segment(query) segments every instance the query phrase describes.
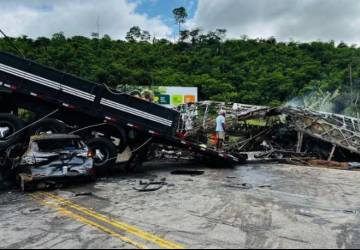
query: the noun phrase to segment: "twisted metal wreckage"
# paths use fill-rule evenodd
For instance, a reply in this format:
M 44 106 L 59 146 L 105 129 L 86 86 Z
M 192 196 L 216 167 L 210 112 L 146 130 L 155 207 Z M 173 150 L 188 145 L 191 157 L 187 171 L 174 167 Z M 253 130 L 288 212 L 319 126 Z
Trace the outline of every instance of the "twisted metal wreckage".
M 274 108 L 263 106 L 256 106 L 240 104 L 230 104 L 207 101 L 193 104 L 182 105 L 179 109 L 182 119 L 180 130 L 184 131 L 184 136 L 188 139 L 202 142 L 204 147 L 214 147 L 215 142 L 214 127 L 216 117 L 220 110 L 226 111 L 227 117 L 227 138 L 224 150 L 234 155 L 247 153 L 250 161 L 280 161 L 304 164 L 316 160 L 351 162 L 360 162 L 360 120 L 356 118 L 330 113 L 313 111 L 309 109 L 297 107 L 286 107 Z M 356 166 L 357 164 L 352 163 L 348 166 Z

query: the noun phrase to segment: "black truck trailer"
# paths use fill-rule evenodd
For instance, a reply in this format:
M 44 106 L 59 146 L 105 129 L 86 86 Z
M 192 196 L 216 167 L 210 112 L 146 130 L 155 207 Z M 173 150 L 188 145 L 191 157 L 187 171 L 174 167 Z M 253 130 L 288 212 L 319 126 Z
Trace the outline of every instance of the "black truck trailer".
M 99 152 L 101 156 L 96 163 L 97 167 L 106 166 L 115 162 L 117 153 L 121 153 L 130 145 L 134 150 L 134 155 L 140 156 L 145 153 L 142 146 L 149 141 L 182 148 L 194 152 L 207 158 L 212 161 L 219 161 L 225 163 L 242 163 L 246 157 L 242 156 L 234 156 L 224 153 L 220 153 L 191 141 L 187 141 L 179 136 L 178 125 L 181 117 L 177 111 L 110 89 L 105 85 L 99 84 L 82 79 L 16 56 L 0 52 L 0 153 L 9 147 L 24 134 L 25 128 L 34 132 L 39 128 L 57 133 L 63 133 L 66 128 L 72 131 L 78 130 L 80 135 L 86 139 L 90 147 Z M 36 123 L 28 129 L 18 117 L 19 110 L 27 110 L 34 114 Z M 51 118 L 47 116 L 51 113 Z

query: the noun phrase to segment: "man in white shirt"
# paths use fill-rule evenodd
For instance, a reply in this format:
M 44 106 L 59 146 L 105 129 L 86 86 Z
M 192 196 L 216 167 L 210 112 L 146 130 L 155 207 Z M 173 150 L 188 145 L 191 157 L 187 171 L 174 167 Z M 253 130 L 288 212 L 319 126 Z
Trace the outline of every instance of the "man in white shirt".
M 223 143 L 225 139 L 226 123 L 226 118 L 225 120 L 226 113 L 223 111 L 222 110 L 220 114 L 216 119 L 216 125 L 217 143 L 217 150 L 220 151 L 223 149 Z

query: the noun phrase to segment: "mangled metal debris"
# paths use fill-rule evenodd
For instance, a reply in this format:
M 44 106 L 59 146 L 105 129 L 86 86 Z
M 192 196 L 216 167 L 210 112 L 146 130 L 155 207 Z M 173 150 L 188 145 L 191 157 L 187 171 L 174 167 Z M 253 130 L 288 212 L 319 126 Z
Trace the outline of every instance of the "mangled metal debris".
M 165 178 L 164 178 L 159 181 L 152 180 L 144 181 L 140 181 L 139 184 L 140 187 L 134 187 L 133 189 L 139 192 L 144 192 L 142 193 L 158 191 L 159 190 L 165 186 L 166 186 L 170 185 L 167 183 Z
M 348 150 L 356 154 L 360 154 L 360 120 L 355 118 L 334 114 L 322 112 L 317 112 L 305 109 L 293 108 L 285 108 L 280 111 L 289 117 L 291 126 L 293 126 L 296 131 L 307 134 L 310 136 Z
M 225 151 L 234 155 L 247 153 L 250 161 L 266 160 L 271 161 L 275 160 L 308 165 L 310 160 L 321 159 L 321 160 L 360 161 L 360 119 L 352 117 L 330 113 L 313 111 L 309 109 L 296 107 L 284 107 L 276 108 L 239 104 L 215 102 L 201 102 L 194 104 L 181 106 L 180 110 L 182 114 L 183 121 L 182 126 L 185 136 L 194 140 L 199 140 L 208 147 L 214 147 L 214 126 L 216 117 L 220 111 L 226 111 L 227 125 L 227 139 L 225 147 Z

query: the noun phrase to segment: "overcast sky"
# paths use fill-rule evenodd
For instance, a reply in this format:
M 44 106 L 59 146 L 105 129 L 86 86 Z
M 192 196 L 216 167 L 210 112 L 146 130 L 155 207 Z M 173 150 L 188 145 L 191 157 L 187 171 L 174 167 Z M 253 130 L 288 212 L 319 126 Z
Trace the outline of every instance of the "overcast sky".
M 228 29 L 228 38 L 235 38 L 244 35 L 253 38 L 266 38 L 273 36 L 280 40 L 287 41 L 291 40 L 302 41 L 321 40 L 325 41 L 334 40 L 338 42 L 342 41 L 360 44 L 360 0 L 0 0 L 0 28 L 12 36 L 26 35 L 31 37 L 50 36 L 54 33 L 62 31 L 68 36 L 79 35 L 89 36 L 97 30 L 97 19 L 99 19 L 101 34 L 108 34 L 115 39 L 122 39 L 131 26 L 137 25 L 158 37 L 173 38 L 176 29 L 171 12 L 173 8 L 180 6 L 187 7 L 189 14 L 188 27 L 201 27 L 206 31 L 211 29 L 222 28 Z

